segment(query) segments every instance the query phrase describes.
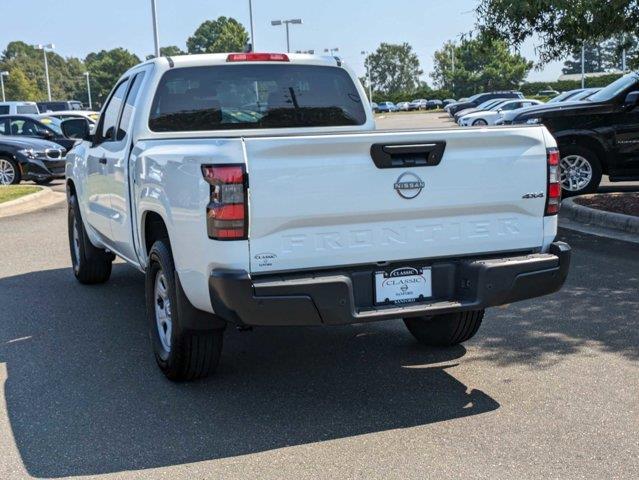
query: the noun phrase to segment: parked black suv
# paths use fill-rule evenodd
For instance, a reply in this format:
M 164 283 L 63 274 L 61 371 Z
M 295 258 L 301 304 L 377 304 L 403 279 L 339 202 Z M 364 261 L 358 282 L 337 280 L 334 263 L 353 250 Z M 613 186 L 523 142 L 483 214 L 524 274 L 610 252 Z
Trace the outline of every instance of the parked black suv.
M 458 102 L 448 105 L 448 111 L 450 116 L 454 116 L 454 114 L 463 109 L 469 108 L 473 108 L 488 100 L 500 98 L 506 99 L 517 98 L 524 98 L 523 93 L 516 91 L 494 91 L 492 92 L 482 93 L 471 96 L 467 101 L 462 102 Z
M 514 124 L 544 124 L 557 140 L 561 156 L 560 171 L 562 188 L 566 196 L 593 192 L 597 190 L 603 173 L 609 175 L 611 181 L 630 181 L 639 180 L 639 73 L 631 73 L 622 77 L 581 102 L 555 103 L 533 111 L 523 112 L 512 120 Z

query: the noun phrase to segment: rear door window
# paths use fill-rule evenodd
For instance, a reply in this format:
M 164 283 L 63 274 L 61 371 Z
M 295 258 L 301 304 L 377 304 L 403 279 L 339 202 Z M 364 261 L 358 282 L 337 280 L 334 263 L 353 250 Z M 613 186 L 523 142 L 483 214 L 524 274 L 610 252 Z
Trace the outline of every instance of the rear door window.
M 5 115 L 10 113 L 10 107 L 8 106 L 0 106 L 0 115 Z
M 16 113 L 19 114 L 39 114 L 39 111 L 36 105 L 32 105 L 26 104 L 28 105 L 18 105 L 16 109 Z
M 348 73 L 339 67 L 281 64 L 240 64 L 173 69 L 165 73 L 160 82 L 152 106 L 149 121 L 150 129 L 157 132 L 312 127 L 362 125 L 366 120 L 366 113 L 358 92 Z

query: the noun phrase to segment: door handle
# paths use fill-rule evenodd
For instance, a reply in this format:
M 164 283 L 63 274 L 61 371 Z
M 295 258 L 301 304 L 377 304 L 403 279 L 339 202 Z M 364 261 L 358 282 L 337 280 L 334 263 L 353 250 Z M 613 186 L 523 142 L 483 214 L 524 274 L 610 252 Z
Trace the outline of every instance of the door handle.
M 107 161 L 106 157 L 102 157 L 99 159 L 99 163 L 105 165 L 107 164 Z
M 430 166 L 437 166 L 441 162 L 446 145 L 446 141 L 434 141 L 425 143 L 372 144 L 370 151 L 371 156 L 377 168 L 400 168 Z

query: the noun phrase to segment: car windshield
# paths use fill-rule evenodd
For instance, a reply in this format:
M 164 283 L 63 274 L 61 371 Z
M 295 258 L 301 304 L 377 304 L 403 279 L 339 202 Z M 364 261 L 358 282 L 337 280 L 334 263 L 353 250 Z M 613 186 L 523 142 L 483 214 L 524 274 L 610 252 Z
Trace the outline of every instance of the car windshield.
M 639 78 L 636 74 L 632 73 L 618 79 L 591 96 L 588 101 L 597 102 L 603 102 L 608 101 L 614 98 L 624 91 L 632 87 L 639 82 Z
M 62 131 L 60 126 L 62 121 L 58 119 L 53 117 L 46 117 L 40 119 L 40 122 L 53 131 L 58 135 L 62 135 Z
M 479 104 L 477 108 L 482 109 L 488 108 L 494 104 L 500 101 L 500 100 L 491 99 Z
M 152 106 L 149 121 L 150 129 L 157 132 L 276 128 L 339 126 L 363 125 L 366 120 L 366 114 L 359 94 L 348 73 L 343 68 L 311 65 L 271 64 L 239 64 L 233 65 L 179 68 L 167 71 L 160 81 Z
M 554 97 L 547 102 L 548 103 L 554 103 L 561 102 L 573 96 L 582 91 L 582 90 L 578 89 L 580 90 L 573 90 L 564 92 Z

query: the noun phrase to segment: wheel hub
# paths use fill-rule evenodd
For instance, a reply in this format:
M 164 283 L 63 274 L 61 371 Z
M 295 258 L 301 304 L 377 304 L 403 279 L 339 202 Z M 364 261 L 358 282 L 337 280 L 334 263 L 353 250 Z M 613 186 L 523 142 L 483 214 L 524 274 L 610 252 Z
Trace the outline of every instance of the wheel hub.
M 166 278 L 161 268 L 156 275 L 154 290 L 154 304 L 156 325 L 160 342 L 163 349 L 167 352 L 171 351 L 172 322 L 171 305 Z
M 584 189 L 591 182 L 593 175 L 593 171 L 592 166 L 586 158 L 580 155 L 569 155 L 562 158 L 560 164 L 560 179 L 562 187 L 565 190 L 574 192 Z
M 0 185 L 8 185 L 12 184 L 15 179 L 15 171 L 13 165 L 8 161 L 0 158 Z

